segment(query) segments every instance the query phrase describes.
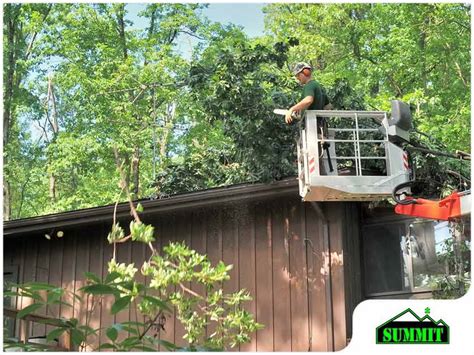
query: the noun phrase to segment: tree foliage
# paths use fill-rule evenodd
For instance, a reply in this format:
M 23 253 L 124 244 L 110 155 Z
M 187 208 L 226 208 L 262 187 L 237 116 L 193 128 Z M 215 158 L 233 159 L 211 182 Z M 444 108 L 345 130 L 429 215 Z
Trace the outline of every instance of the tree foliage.
M 245 181 L 267 181 L 291 175 L 294 171 L 293 163 L 296 133 L 294 127 L 286 127 L 282 121 L 277 119 L 272 112 L 274 107 L 288 107 L 295 84 L 288 82 L 288 76 L 283 69 L 288 48 L 280 43 L 273 44 L 267 36 L 250 41 L 235 28 L 228 28 L 210 41 L 209 45 L 200 56 L 200 61 L 190 67 L 190 84 L 193 101 L 200 106 L 203 112 L 203 117 L 209 124 L 222 127 L 222 133 L 234 143 L 235 150 L 229 158 L 243 169 Z
M 469 21 L 470 17 L 470 5 L 464 4 L 273 4 L 266 7 L 266 24 L 279 40 L 288 42 L 296 36 L 300 43 L 290 49 L 290 61 L 304 59 L 312 63 L 318 69 L 317 75 L 323 83 L 330 87 L 339 79 L 346 79 L 351 87 L 363 96 L 368 108 L 390 110 L 389 100 L 396 98 L 411 104 L 414 109 L 416 128 L 444 143 L 448 149 L 469 150 L 470 142 L 469 122 L 470 118 L 470 55 L 469 51 L 470 35 Z
M 297 127 L 287 125 L 271 111 L 289 106 L 299 99 L 300 91 L 288 68 L 298 60 L 313 63 L 316 78 L 324 85 L 336 109 L 390 110 L 389 100 L 397 98 L 410 103 L 413 109 L 416 129 L 427 136 L 416 137 L 423 143 L 449 151 L 459 150 L 469 151 L 470 87 L 470 4 L 272 4 L 265 6 L 266 34 L 251 39 L 237 26 L 211 22 L 202 15 L 203 4 L 147 4 L 139 14 L 140 23 L 133 24 L 128 14 L 129 4 L 5 4 L 4 9 L 4 176 L 5 218 L 17 218 L 113 203 L 118 180 L 112 146 L 118 146 L 134 198 L 161 197 L 170 194 L 244 182 L 267 181 L 295 175 Z M 193 53 L 189 56 L 183 55 L 182 43 L 189 43 Z M 442 161 L 440 170 L 458 168 Z

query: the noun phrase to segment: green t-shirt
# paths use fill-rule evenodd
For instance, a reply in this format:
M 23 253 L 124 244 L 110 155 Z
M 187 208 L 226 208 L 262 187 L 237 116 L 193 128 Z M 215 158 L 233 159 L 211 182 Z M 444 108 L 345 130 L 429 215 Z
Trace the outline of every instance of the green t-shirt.
M 307 83 L 303 86 L 303 95 L 302 99 L 308 96 L 312 96 L 313 100 L 312 104 L 308 107 L 308 110 L 322 110 L 325 105 L 325 99 L 322 87 L 318 82 L 312 79 Z

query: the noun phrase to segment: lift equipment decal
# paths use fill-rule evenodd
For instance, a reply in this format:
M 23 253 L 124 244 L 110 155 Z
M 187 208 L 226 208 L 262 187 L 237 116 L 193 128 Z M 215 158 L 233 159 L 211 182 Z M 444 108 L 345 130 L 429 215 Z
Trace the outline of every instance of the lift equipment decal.
M 409 170 L 408 154 L 405 150 L 403 153 L 403 163 L 405 170 Z
M 316 168 L 315 159 L 313 156 L 309 161 L 309 173 L 313 173 L 314 172 Z

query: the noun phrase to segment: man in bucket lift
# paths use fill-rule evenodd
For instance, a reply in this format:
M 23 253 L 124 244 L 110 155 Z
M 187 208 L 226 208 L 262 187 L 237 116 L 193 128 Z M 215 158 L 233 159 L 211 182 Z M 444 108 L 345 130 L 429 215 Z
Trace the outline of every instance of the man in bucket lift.
M 322 87 L 317 81 L 312 78 L 312 68 L 309 64 L 302 62 L 295 64 L 293 69 L 293 73 L 301 85 L 303 85 L 303 99 L 289 109 L 285 117 L 285 122 L 288 124 L 292 124 L 294 115 L 298 114 L 307 109 L 312 110 L 317 110 L 330 109 L 332 108 Z
M 285 121 L 287 124 L 291 124 L 295 116 L 302 116 L 302 111 L 307 110 L 331 110 L 332 106 L 329 102 L 328 98 L 323 88 L 317 81 L 312 78 L 312 68 L 309 64 L 302 62 L 295 64 L 293 72 L 299 82 L 303 87 L 303 99 L 290 108 L 285 115 Z M 327 122 L 319 117 L 318 120 L 318 132 L 321 132 L 322 137 L 327 137 Z M 326 151 L 328 158 L 329 171 L 332 173 L 333 169 L 329 153 L 329 143 L 325 142 L 320 148 Z M 326 175 L 326 169 L 322 163 L 320 167 L 320 172 L 322 175 Z

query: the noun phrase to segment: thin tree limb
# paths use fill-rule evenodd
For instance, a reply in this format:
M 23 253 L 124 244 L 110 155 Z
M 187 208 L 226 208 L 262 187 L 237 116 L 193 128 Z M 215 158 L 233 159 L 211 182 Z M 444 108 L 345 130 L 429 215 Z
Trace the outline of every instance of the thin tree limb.
M 33 46 L 35 41 L 38 34 L 38 31 L 35 31 L 29 43 L 25 56 L 25 60 L 28 60 L 30 55 L 31 55 Z M 45 14 L 44 14 L 42 22 L 43 23 L 45 22 L 52 8 L 53 3 L 50 3 Z

